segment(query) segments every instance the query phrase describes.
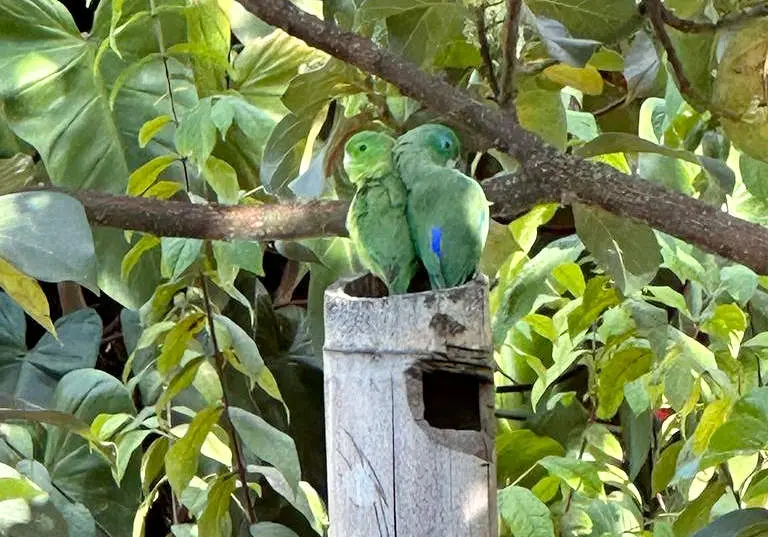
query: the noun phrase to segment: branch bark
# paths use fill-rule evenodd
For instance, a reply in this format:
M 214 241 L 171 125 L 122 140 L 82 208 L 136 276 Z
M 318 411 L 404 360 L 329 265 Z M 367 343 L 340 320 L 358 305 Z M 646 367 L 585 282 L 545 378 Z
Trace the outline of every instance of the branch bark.
M 519 22 L 522 0 L 507 0 L 507 12 L 505 22 L 505 29 L 506 37 L 503 49 L 504 66 L 502 73 L 499 101 L 500 106 L 510 108 L 510 113 L 515 113 L 514 105 L 510 103 L 514 98 L 514 78 L 516 63 L 517 47 L 519 31 Z

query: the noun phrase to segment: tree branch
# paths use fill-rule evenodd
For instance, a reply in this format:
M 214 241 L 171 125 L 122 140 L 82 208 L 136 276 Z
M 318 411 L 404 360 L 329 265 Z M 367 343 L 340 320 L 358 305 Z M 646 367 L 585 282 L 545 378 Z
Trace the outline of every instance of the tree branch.
M 686 97 L 689 102 L 698 103 L 710 109 L 714 114 L 726 117 L 734 121 L 740 121 L 740 115 L 723 108 L 715 106 L 700 94 L 686 76 L 684 68 L 665 25 L 665 17 L 670 16 L 670 12 L 666 9 L 660 0 L 644 0 L 648 16 L 657 38 L 666 52 L 668 60 L 676 77 L 681 94 Z
M 664 23 L 680 31 L 688 33 L 697 33 L 714 31 L 723 28 L 737 25 L 745 22 L 751 19 L 768 16 L 768 3 L 763 3 L 734 12 L 723 17 L 715 23 L 707 21 L 703 22 L 680 18 L 667 8 L 662 6 L 661 15 L 663 19 Z
M 346 235 L 345 218 L 348 202 L 335 200 L 322 200 L 300 203 L 225 206 L 193 204 L 185 202 L 112 195 L 91 191 L 66 192 L 75 197 L 83 204 L 87 217 L 92 224 L 144 232 L 159 236 L 171 236 L 218 240 L 242 239 L 256 241 Z
M 478 35 L 478 39 L 480 46 L 480 53 L 483 61 L 482 74 L 486 77 L 495 99 L 499 100 L 500 94 L 499 87 L 490 53 L 489 44 L 487 37 L 487 32 L 485 16 L 485 6 L 479 6 L 474 10 L 475 24 Z
M 503 52 L 504 64 L 502 75 L 499 99 L 499 106 L 506 106 L 510 100 L 514 98 L 514 76 L 516 64 L 516 57 L 518 37 L 520 12 L 522 3 L 521 0 L 507 0 L 507 12 L 505 23 L 506 37 L 502 52 Z M 510 111 L 514 114 L 514 107 L 510 107 Z

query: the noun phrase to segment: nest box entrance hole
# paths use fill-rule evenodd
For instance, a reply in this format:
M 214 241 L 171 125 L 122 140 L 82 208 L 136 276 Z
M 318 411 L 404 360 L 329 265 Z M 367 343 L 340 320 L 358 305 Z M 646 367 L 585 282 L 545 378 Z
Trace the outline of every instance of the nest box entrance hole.
M 422 375 L 423 389 L 424 417 L 431 427 L 442 429 L 481 431 L 480 398 L 480 378 L 476 376 L 444 371 L 424 371 Z

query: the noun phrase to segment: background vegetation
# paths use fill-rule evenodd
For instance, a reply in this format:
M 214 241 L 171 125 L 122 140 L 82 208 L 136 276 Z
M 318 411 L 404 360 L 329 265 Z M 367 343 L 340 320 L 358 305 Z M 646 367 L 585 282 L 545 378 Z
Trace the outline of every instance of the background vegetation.
M 307 536 L 326 533 L 322 382 L 322 295 L 330 282 L 360 274 L 358 259 L 343 232 L 344 209 L 353 191 L 339 164 L 344 143 L 355 130 L 386 127 L 400 133 L 426 121 L 445 122 L 462 134 L 467 170 L 486 188 L 495 220 L 480 267 L 492 280 L 491 303 L 497 376 L 499 509 L 502 536 L 752 536 L 768 534 L 768 388 L 763 387 L 768 345 L 768 231 L 759 226 L 768 220 L 768 6 L 748 0 L 515 0 L 482 2 L 473 0 L 104 0 L 0 0 L 0 288 L 0 472 L 0 535 Z M 339 33 L 317 19 L 362 37 Z

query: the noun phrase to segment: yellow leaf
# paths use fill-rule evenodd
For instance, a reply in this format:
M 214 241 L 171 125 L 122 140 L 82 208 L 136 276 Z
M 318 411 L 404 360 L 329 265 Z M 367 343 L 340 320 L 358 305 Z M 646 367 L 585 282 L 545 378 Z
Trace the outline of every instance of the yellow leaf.
M 50 310 L 47 298 L 37 281 L 18 270 L 4 259 L 0 258 L 0 285 L 11 298 L 20 305 L 28 315 L 56 337 L 56 331 L 50 315 Z
M 172 153 L 156 157 L 143 165 L 132 173 L 129 178 L 128 186 L 126 191 L 128 195 L 135 196 L 142 195 L 149 187 L 153 185 L 161 173 L 171 165 L 175 161 L 180 159 L 179 155 Z
M 588 65 L 583 68 L 579 68 L 564 64 L 557 64 L 546 68 L 543 73 L 546 77 L 555 82 L 563 85 L 572 87 L 588 95 L 600 95 L 603 90 L 603 80 L 597 69 L 593 65 Z
M 139 144 L 141 148 L 144 148 L 150 140 L 160 132 L 166 124 L 172 121 L 172 117 L 166 114 L 164 114 L 145 122 L 140 129 L 138 136 Z
M 144 192 L 143 197 L 161 199 L 165 200 L 170 198 L 182 188 L 182 184 L 171 181 L 159 181 Z
M 127 280 L 131 272 L 144 253 L 160 244 L 160 239 L 151 235 L 145 235 L 126 253 L 121 262 L 121 278 L 124 282 Z

